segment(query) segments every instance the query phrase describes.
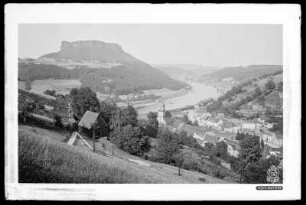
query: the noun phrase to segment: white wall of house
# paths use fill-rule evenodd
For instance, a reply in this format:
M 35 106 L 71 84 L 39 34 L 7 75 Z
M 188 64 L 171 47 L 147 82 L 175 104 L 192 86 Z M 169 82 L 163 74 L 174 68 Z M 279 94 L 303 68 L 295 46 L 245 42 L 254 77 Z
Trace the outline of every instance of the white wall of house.
M 193 138 L 201 140 L 203 140 L 204 136 L 196 133 L 194 133 L 193 136 Z
M 194 109 L 190 110 L 188 112 L 188 119 L 194 123 L 196 120 Z
M 224 132 L 225 131 L 233 133 L 236 133 L 241 130 L 241 127 L 239 126 L 234 127 L 224 128 Z
M 227 147 L 227 151 L 230 156 L 238 157 L 239 152 L 237 151 L 239 150 L 236 150 L 232 147 L 234 146 L 228 145 Z
M 242 126 L 243 129 L 255 130 L 257 126 L 256 125 L 255 123 L 243 123 Z

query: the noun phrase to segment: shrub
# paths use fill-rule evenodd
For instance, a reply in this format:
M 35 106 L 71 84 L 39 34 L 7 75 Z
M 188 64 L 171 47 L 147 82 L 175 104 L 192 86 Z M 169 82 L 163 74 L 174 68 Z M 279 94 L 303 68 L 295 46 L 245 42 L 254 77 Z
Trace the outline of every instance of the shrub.
M 265 88 L 268 90 L 272 90 L 276 88 L 276 86 L 272 79 L 271 79 L 265 84 Z
M 217 165 L 220 165 L 220 160 L 219 160 L 215 157 L 214 156 L 210 156 L 209 159 L 210 161 Z
M 224 173 L 218 170 L 213 170 L 212 174 L 213 176 L 214 177 L 222 179 L 226 176 Z
M 61 117 L 57 115 L 55 115 L 54 118 L 54 124 L 56 127 L 63 128 L 64 126 L 62 122 Z
M 159 140 L 157 148 L 156 146 L 157 156 L 157 161 L 161 163 L 170 164 L 176 164 L 176 156 L 178 156 L 180 152 L 179 145 L 179 144 L 177 141 L 175 136 L 169 130 L 165 129 L 166 130 L 160 130 L 160 132 L 158 134 L 158 140 Z
M 206 179 L 201 177 L 198 179 L 203 182 L 206 182 Z
M 122 128 L 119 127 L 114 130 L 111 134 L 110 138 L 112 142 L 116 144 L 119 148 L 131 154 L 136 155 L 142 156 L 145 152 L 149 151 L 150 147 L 149 138 L 143 135 L 140 128 L 138 127 L 133 127 L 130 125 L 128 125 Z

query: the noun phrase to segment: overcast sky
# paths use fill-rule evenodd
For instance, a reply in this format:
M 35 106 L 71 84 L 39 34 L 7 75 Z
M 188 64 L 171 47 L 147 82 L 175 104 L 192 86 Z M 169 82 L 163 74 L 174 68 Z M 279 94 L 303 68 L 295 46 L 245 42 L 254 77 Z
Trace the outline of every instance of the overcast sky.
M 19 57 L 23 58 L 27 57 L 36 58 L 51 52 L 56 52 L 60 50 L 61 41 L 94 40 L 100 40 L 109 43 L 116 43 L 121 45 L 124 50 L 139 59 L 151 64 L 174 63 L 172 64 L 183 63 L 199 64 L 209 66 L 242 66 L 254 64 L 282 64 L 282 25 L 250 25 L 218 24 L 19 24 Z

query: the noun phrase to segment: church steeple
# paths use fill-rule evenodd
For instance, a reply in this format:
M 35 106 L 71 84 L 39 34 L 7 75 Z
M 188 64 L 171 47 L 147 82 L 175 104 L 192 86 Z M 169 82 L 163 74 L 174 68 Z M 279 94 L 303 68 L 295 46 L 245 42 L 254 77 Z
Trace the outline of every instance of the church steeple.
M 164 121 L 165 113 L 165 105 L 162 101 L 160 104 L 159 102 L 158 109 L 158 116 L 157 121 L 158 119 L 159 124 L 165 124 L 165 119 Z

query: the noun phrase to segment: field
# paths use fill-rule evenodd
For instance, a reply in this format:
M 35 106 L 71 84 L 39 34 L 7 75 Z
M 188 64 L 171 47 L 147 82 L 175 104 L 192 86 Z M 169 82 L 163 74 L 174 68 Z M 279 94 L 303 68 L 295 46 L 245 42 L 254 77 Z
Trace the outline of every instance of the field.
M 212 177 L 204 174 L 183 169 L 181 177 L 178 174 L 178 168 L 176 167 L 144 160 L 140 158 L 127 154 L 120 150 L 116 150 L 115 156 L 106 156 L 92 152 L 80 147 L 70 146 L 64 143 L 68 139 L 66 134 L 30 126 L 20 125 L 19 130 L 19 182 L 22 183 L 230 183 L 230 182 Z
M 37 80 L 33 81 L 31 85 L 32 87 L 32 91 L 34 91 L 40 93 L 44 93 L 44 91 L 48 89 L 51 90 L 56 90 L 56 93 L 61 94 L 68 94 L 72 88 L 80 87 L 81 86 L 81 82 L 78 80 L 65 79 L 63 80 L 48 79 L 46 80 Z M 24 88 L 24 82 L 19 82 L 18 86 L 21 88 Z

